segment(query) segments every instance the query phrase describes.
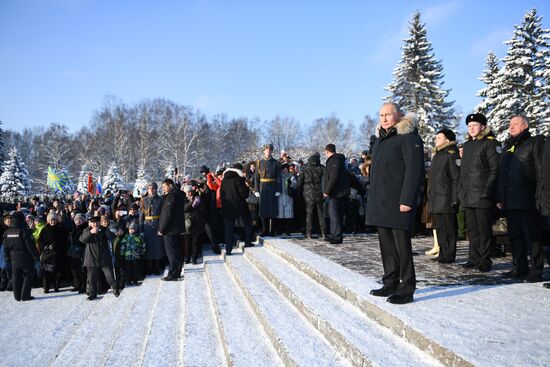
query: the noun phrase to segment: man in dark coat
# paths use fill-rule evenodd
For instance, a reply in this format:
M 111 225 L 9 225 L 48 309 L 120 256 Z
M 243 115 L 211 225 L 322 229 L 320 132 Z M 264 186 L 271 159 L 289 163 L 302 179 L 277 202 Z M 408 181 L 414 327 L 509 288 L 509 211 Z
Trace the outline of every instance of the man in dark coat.
M 546 231 L 550 231 L 550 138 L 547 137 L 543 153 L 542 166 L 542 176 L 540 179 L 540 188 L 539 192 L 537 205 L 539 210 L 543 217 L 543 227 Z M 550 282 L 544 283 L 545 288 L 550 288 Z
M 141 199 L 139 219 L 140 225 L 140 230 L 144 235 L 146 246 L 146 251 L 145 258 L 147 262 L 147 274 L 155 274 L 160 275 L 161 271 L 161 260 L 165 255 L 165 251 L 163 237 L 158 234 L 160 220 L 160 216 L 163 204 L 163 199 L 158 195 L 157 191 L 158 187 L 156 182 L 150 182 L 147 188 L 147 196 Z
M 108 229 L 100 227 L 100 216 L 95 216 L 90 219 L 89 223 L 90 227 L 84 230 L 80 238 L 80 242 L 86 244 L 86 247 L 83 264 L 87 269 L 87 288 L 88 300 L 93 300 L 97 298 L 98 291 L 97 286 L 99 271 L 101 269 L 108 283 L 112 289 L 115 297 L 119 297 L 120 293 L 114 277 L 112 256 L 108 241 L 107 233 Z
M 435 153 L 432 159 L 428 180 L 428 205 L 429 211 L 434 216 L 437 239 L 440 248 L 438 257 L 434 260 L 442 263 L 454 263 L 456 256 L 456 250 L 458 231 L 457 215 L 459 202 L 458 195 L 458 182 L 460 174 L 460 158 L 456 141 L 456 135 L 450 129 L 442 129 L 436 134 L 435 141 Z
M 274 231 L 274 227 L 273 223 L 278 214 L 278 198 L 280 195 L 282 187 L 281 176 L 281 163 L 272 157 L 273 147 L 272 143 L 264 145 L 264 159 L 260 160 L 257 165 L 255 187 L 255 194 L 259 199 L 259 215 L 262 221 L 263 230 L 261 236 L 273 235 Z
M 245 247 L 252 247 L 251 236 L 251 217 L 248 205 L 246 199 L 249 195 L 249 190 L 246 184 L 243 172 L 243 168 L 241 164 L 237 163 L 225 171 L 221 185 L 221 198 L 222 202 L 221 213 L 225 222 L 225 232 L 226 254 L 230 255 L 235 244 L 234 231 L 235 220 L 242 217 L 245 227 Z
M 18 219 L 16 215 L 11 214 L 4 218 L 4 222 L 8 227 L 3 236 L 3 243 L 5 260 L 11 264 L 12 274 L 13 293 L 16 301 L 23 301 L 32 300 L 31 291 L 33 280 L 35 261 L 39 258 L 32 235 L 28 229 L 18 223 Z
M 501 160 L 498 179 L 497 202 L 497 207 L 505 212 L 507 222 L 508 236 L 512 246 L 513 264 L 512 277 L 524 278 L 525 282 L 538 282 L 542 280 L 544 261 L 542 238 L 542 217 L 537 209 L 536 196 L 541 182 L 542 170 L 542 157 L 544 146 L 544 138 L 541 136 L 531 137 L 528 121 L 524 116 L 515 116 L 510 120 L 509 127 L 510 138 L 505 142 Z M 531 252 L 531 266 L 529 270 L 528 257 L 529 248 Z
M 350 193 L 348 173 L 345 164 L 346 159 L 344 155 L 336 152 L 336 148 L 334 144 L 327 144 L 325 148 L 325 156 L 327 157 L 326 166 L 322 181 L 323 191 L 323 196 L 328 199 L 328 212 L 330 224 L 330 233 L 328 241 L 332 244 L 341 244 L 343 240 L 343 223 L 344 207 L 346 200 Z
M 491 130 L 487 125 L 486 117 L 482 114 L 469 114 L 466 119 L 468 130 L 467 140 L 463 145 L 463 155 L 461 161 L 461 174 L 459 182 L 459 189 L 460 205 L 465 211 L 466 224 L 469 243 L 469 260 L 461 267 L 468 268 L 476 268 L 483 273 L 491 270 L 492 262 L 490 257 L 492 242 L 492 226 L 496 201 L 496 193 L 498 170 L 502 150 L 500 144 L 495 138 Z
M 416 279 L 412 255 L 411 232 L 414 226 L 418 196 L 425 176 L 424 163 L 423 143 L 416 129 L 413 115 L 402 115 L 398 106 L 393 103 L 385 103 L 380 110 L 380 121 L 377 131 L 378 137 L 373 146 L 372 164 L 369 169 L 370 181 L 366 219 L 367 225 L 377 226 L 384 270 L 383 288 L 370 291 L 373 296 L 389 296 L 388 302 L 398 304 L 412 303 L 416 285 Z
M 320 153 L 315 153 L 309 157 L 306 165 L 303 166 L 298 177 L 298 184 L 297 191 L 302 192 L 305 200 L 306 208 L 306 238 L 311 238 L 312 229 L 313 211 L 316 208 L 320 226 L 320 237 L 325 238 L 326 233 L 323 207 L 324 201 L 323 196 L 322 183 L 324 172 L 324 166 L 320 165 Z
M 167 281 L 175 281 L 179 279 L 182 266 L 181 245 L 181 241 L 182 235 L 185 231 L 185 198 L 183 193 L 175 187 L 173 180 L 169 179 L 165 179 L 162 183 L 162 188 L 165 195 L 160 216 L 159 230 L 158 234 L 164 237 L 165 248 L 169 263 L 169 270 L 167 276 L 161 279 Z

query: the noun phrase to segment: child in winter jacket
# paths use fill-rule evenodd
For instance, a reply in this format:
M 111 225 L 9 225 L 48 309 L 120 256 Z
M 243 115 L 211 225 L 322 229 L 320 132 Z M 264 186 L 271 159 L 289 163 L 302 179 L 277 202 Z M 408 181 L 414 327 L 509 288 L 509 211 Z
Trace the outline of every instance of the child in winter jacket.
M 128 284 L 138 284 L 138 281 L 141 277 L 141 259 L 145 254 L 146 248 L 145 243 L 142 237 L 138 232 L 138 225 L 135 223 L 131 223 L 128 229 L 129 233 L 121 240 L 120 249 L 121 256 L 124 260 L 124 267 L 125 279 Z

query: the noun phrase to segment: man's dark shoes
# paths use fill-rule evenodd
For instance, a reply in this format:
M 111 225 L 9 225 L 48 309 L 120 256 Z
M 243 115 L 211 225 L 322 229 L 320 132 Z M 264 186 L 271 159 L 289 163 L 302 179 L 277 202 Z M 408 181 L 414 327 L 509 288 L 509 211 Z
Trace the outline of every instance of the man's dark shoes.
M 254 247 L 254 244 L 252 243 L 245 243 L 244 247 L 246 248 L 253 247 Z
M 491 269 L 491 265 L 486 264 L 484 265 L 480 265 L 477 267 L 478 271 L 485 273 L 485 272 L 489 272 Z
M 22 298 L 21 301 L 29 301 L 35 299 L 33 298 L 35 297 L 31 296 L 28 298 Z
M 462 268 L 467 269 L 472 269 L 477 267 L 478 266 L 474 263 L 470 261 L 469 261 L 465 263 L 460 265 Z
M 120 295 L 120 290 L 118 288 L 114 288 L 116 289 L 113 289 L 113 293 L 115 297 L 119 297 Z
M 450 264 L 455 262 L 455 260 L 453 259 L 447 259 L 441 258 L 437 258 L 437 262 L 443 264 Z
M 213 246 L 212 250 L 214 254 L 218 254 L 217 255 L 221 254 L 221 249 L 220 247 L 216 245 L 217 246 Z
M 91 301 L 96 299 L 97 297 L 97 295 L 90 295 L 86 298 Z
M 379 297 L 387 297 L 393 295 L 395 292 L 395 290 L 390 289 L 383 287 L 382 288 L 376 289 L 371 290 L 370 293 L 371 295 Z
M 328 243 L 333 244 L 342 244 L 343 242 L 343 238 L 340 238 L 334 237 L 328 241 L 330 242 Z
M 546 283 L 545 284 L 544 282 L 543 287 L 550 289 L 550 282 Z
M 170 276 L 166 276 L 166 277 L 161 278 L 161 280 L 166 281 L 176 281 L 177 279 Z
M 507 278 L 522 279 L 526 277 L 528 273 L 519 271 L 516 269 L 511 270 L 511 271 L 503 273 L 502 276 L 503 278 Z
M 529 275 L 527 275 L 523 281 L 523 282 L 528 283 L 534 283 L 541 282 L 542 280 L 542 276 L 539 274 L 529 273 Z
M 411 295 L 403 295 L 395 294 L 389 297 L 388 296 L 387 302 L 394 304 L 405 304 L 413 302 L 413 296 Z

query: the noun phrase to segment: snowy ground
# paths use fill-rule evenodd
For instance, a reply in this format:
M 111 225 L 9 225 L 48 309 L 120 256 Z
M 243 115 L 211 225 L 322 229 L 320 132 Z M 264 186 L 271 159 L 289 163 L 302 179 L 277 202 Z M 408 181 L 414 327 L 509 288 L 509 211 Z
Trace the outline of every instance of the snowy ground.
M 148 277 L 141 286 L 127 287 L 117 299 L 110 292 L 95 301 L 87 301 L 85 296 L 66 291 L 45 294 L 39 289 L 33 289 L 34 301 L 17 303 L 10 292 L 0 292 L 0 366 L 130 366 L 225 366 L 229 362 L 239 366 L 278 365 L 292 360 L 299 365 L 332 365 L 341 358 L 334 354 L 347 347 L 340 337 L 346 338 L 373 366 L 438 364 L 402 337 L 372 321 L 366 320 L 359 310 L 325 290 L 294 266 L 279 257 L 267 246 L 250 249 L 244 255 L 236 251 L 228 260 L 231 266 L 227 266 L 221 257 L 206 256 L 206 263 L 186 268 L 184 281 L 162 282 L 159 277 Z M 377 277 L 360 274 L 290 241 L 278 239 L 271 241 L 273 247 L 300 261 L 347 289 L 473 365 L 486 366 L 550 366 L 550 291 L 539 284 L 505 284 L 491 285 L 465 284 L 457 286 L 423 285 L 416 291 L 414 303 L 402 306 L 387 304 L 384 299 L 370 296 L 369 289 L 379 286 Z M 261 265 L 282 283 L 275 287 L 256 265 Z M 315 354 L 308 347 L 325 348 L 317 360 L 311 360 Z M 295 344 L 301 334 L 308 335 L 301 348 Z M 391 345 L 393 353 L 385 358 L 383 348 Z M 303 310 L 291 308 L 303 304 L 309 317 L 303 317 Z M 359 320 L 371 330 L 358 328 L 355 320 Z M 262 322 L 272 325 L 266 334 Z M 314 316 L 318 324 L 309 324 Z M 281 347 L 288 354 L 282 358 Z M 250 261 L 254 255 L 258 263 Z M 338 340 L 339 346 L 330 340 Z

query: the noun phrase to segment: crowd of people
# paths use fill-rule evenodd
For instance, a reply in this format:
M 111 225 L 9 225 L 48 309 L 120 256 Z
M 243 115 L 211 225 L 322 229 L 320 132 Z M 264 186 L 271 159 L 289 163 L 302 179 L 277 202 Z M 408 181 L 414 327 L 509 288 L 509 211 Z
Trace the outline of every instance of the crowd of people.
M 513 259 L 513 270 L 508 275 L 529 282 L 541 282 L 544 267 L 543 230 L 550 230 L 550 142 L 539 136 L 530 136 L 528 119 L 520 115 L 510 120 L 510 139 L 502 144 L 495 139 L 483 114 L 467 115 L 468 134 L 466 141 L 459 146 L 454 132 L 446 128 L 434 134 L 435 150 L 427 157 L 412 114 L 404 115 L 395 103 L 386 103 L 381 108 L 376 140 L 369 151 L 363 151 L 360 158 L 348 159 L 329 143 L 324 150 L 325 165 L 319 153 L 312 154 L 306 161 L 294 160 L 284 151 L 275 159 L 271 143 L 264 146 L 262 159 L 222 166 L 213 171 L 201 165 L 198 178 L 164 179 L 160 188 L 152 181 L 142 196 L 135 198 L 126 189 L 95 196 L 77 192 L 67 200 L 34 197 L 20 202 L 11 208 L 4 204 L 0 253 L 0 291 L 12 290 L 16 301 L 32 300 L 31 289 L 41 284 L 46 294 L 71 284 L 74 292 L 85 293 L 90 301 L 111 289 L 117 298 L 125 287 L 137 285 L 148 275 L 161 275 L 168 268 L 164 281 L 181 280 L 184 264 L 200 262 L 204 243 L 217 254 L 231 255 L 237 238 L 242 238 L 245 247 L 253 246 L 254 234 L 278 237 L 300 232 L 307 238 L 317 237 L 335 245 L 342 244 L 345 233 L 378 232 L 384 271 L 383 288 L 372 290 L 371 295 L 388 297 L 389 302 L 399 304 L 412 302 L 416 284 L 411 238 L 433 228 L 435 245 L 431 253 L 435 261 L 446 264 L 455 262 L 457 241 L 461 236 L 469 240 L 469 260 L 460 266 L 486 272 L 491 271 L 494 242 L 492 227 L 498 212 L 506 218 Z

